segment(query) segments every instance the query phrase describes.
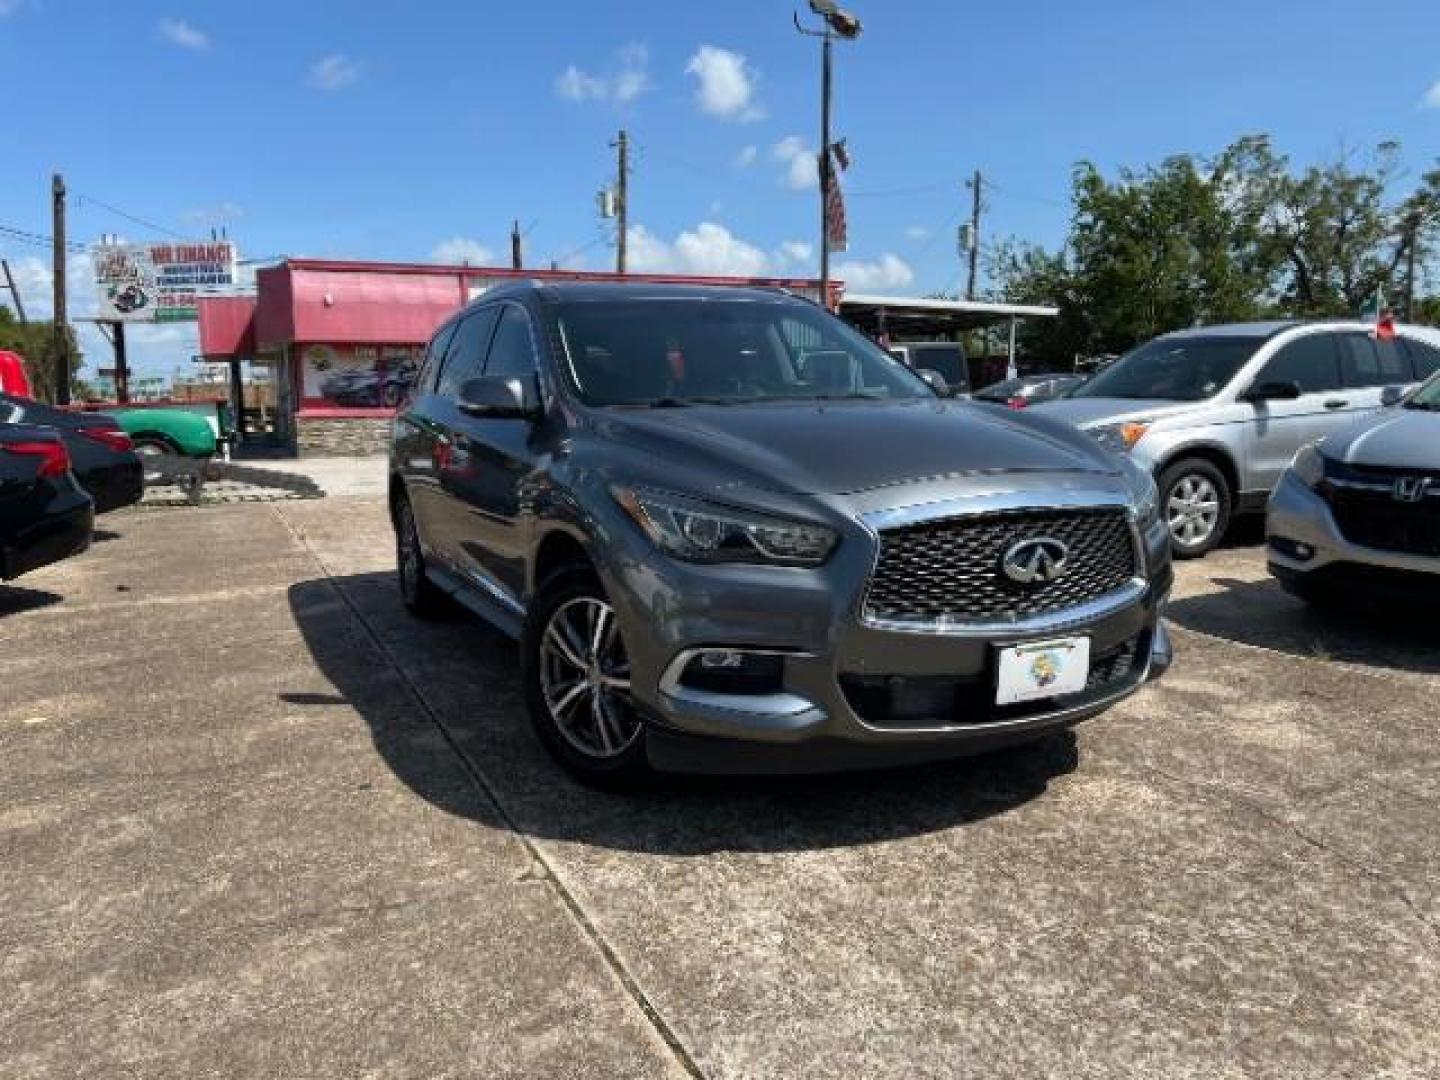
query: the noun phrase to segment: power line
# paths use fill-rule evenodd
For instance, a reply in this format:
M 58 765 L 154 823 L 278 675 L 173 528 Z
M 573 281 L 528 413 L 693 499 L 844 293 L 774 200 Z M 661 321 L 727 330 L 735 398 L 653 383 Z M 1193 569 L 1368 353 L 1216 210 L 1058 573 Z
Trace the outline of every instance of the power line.
M 30 244 L 34 246 L 49 248 L 53 246 L 54 240 L 50 235 L 38 233 L 12 226 L 0 224 L 0 236 L 19 242 Z M 83 243 L 70 241 L 66 243 L 66 249 L 72 252 L 83 253 L 89 249 Z
M 84 206 L 87 202 L 92 203 L 126 220 L 158 233 L 183 241 L 193 239 L 193 237 L 187 236 L 138 216 L 131 214 L 93 196 L 77 193 L 75 197 L 78 206 Z

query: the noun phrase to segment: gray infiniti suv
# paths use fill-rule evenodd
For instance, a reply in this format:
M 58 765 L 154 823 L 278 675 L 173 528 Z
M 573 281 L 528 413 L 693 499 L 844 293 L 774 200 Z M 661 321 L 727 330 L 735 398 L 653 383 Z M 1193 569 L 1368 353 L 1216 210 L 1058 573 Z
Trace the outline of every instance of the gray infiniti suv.
M 1253 323 L 1199 327 L 1161 336 L 1136 348 L 1062 400 L 1035 406 L 1037 412 L 1076 424 L 1155 475 L 1176 556 L 1202 556 L 1220 542 L 1236 514 L 1263 511 L 1270 492 L 1300 447 L 1379 409 L 1387 386 L 1395 394 L 1440 368 L 1440 331 L 1403 325 L 1394 340 L 1378 340 L 1373 323 L 1338 321 Z
M 403 602 L 421 616 L 454 599 L 518 639 L 525 697 L 538 737 L 561 763 L 589 782 L 623 784 L 650 770 L 791 772 L 868 767 L 958 755 L 1034 738 L 1098 714 L 1168 667 L 1171 648 L 1160 618 L 1171 582 L 1170 554 L 1151 476 L 1066 425 L 937 396 L 922 379 L 819 306 L 777 291 L 668 285 L 518 283 L 489 291 L 439 329 L 394 428 L 389 491 Z

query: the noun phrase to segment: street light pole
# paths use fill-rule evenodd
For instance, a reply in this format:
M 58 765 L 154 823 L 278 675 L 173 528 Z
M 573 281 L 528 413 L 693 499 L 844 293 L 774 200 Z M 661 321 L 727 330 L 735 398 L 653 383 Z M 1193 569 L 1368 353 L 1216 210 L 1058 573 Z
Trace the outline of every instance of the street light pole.
M 820 264 L 821 303 L 830 308 L 830 280 L 831 228 L 829 195 L 833 180 L 831 121 L 833 41 L 837 36 L 849 40 L 857 39 L 861 31 L 860 20 L 839 8 L 834 0 L 808 0 L 812 12 L 824 20 L 824 30 L 810 30 L 801 24 L 798 13 L 793 16 L 796 28 L 802 35 L 821 38 L 822 42 L 822 73 L 820 143 L 817 159 L 821 211 Z
M 821 129 L 818 163 L 821 215 L 820 272 L 821 303 L 828 309 L 830 305 L 830 203 L 829 196 L 832 164 L 830 152 L 831 139 L 830 130 L 832 87 L 832 35 L 828 30 L 823 34 L 822 59 Z

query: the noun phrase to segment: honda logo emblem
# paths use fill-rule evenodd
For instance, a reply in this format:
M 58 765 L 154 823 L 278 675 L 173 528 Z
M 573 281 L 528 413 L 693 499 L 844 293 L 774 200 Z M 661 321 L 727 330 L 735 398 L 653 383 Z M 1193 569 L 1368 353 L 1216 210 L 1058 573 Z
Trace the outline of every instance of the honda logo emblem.
M 1429 493 L 1432 481 L 1430 477 L 1402 477 L 1395 481 L 1393 489 L 1393 496 L 1396 501 L 1407 503 L 1417 503 Z
M 1024 540 L 1013 545 L 1005 552 L 1001 562 L 1001 570 L 1006 578 L 1019 584 L 1040 584 L 1056 581 L 1068 571 L 1068 547 L 1062 542 L 1054 538 L 1042 537 Z

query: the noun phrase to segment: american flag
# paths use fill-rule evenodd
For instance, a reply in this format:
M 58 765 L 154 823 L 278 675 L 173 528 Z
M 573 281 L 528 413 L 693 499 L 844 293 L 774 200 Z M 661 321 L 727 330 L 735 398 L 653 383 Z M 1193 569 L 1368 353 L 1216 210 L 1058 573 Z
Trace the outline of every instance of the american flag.
M 824 195 L 828 224 L 828 240 L 831 250 L 844 252 L 847 248 L 847 224 L 843 195 L 840 188 L 837 164 L 848 164 L 848 160 L 837 154 L 828 158 L 822 156 L 832 153 L 828 147 L 822 154 L 821 165 L 825 188 Z M 838 156 L 841 162 L 835 161 Z

